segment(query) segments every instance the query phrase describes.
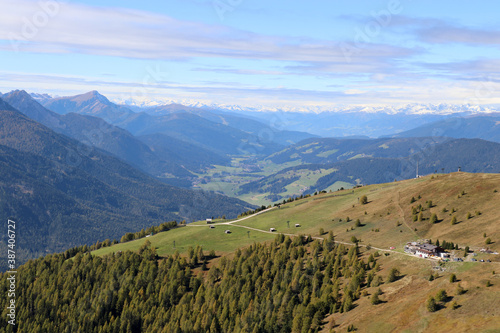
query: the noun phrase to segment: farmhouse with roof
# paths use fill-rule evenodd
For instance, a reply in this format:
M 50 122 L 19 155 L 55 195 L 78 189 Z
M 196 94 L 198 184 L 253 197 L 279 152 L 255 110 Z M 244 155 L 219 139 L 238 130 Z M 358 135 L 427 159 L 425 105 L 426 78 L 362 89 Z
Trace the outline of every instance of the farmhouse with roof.
M 426 258 L 431 256 L 444 257 L 446 254 L 444 249 L 438 246 L 431 244 L 427 243 L 411 242 L 412 243 L 407 243 L 407 244 L 404 248 L 404 252 L 410 253 L 423 258 Z
M 415 251 L 415 255 L 425 258 L 432 256 L 440 256 L 441 253 L 444 253 L 444 249 L 438 246 L 431 244 L 419 244 L 421 245 L 417 245 Z

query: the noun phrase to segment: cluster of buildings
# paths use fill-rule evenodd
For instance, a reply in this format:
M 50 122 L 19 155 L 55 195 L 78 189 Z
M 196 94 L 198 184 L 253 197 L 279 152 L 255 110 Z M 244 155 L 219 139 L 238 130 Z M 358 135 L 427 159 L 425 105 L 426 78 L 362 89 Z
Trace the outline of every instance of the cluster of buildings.
M 410 242 L 405 245 L 404 250 L 406 252 L 422 258 L 449 258 L 449 254 L 445 252 L 445 250 L 439 246 L 428 243 Z

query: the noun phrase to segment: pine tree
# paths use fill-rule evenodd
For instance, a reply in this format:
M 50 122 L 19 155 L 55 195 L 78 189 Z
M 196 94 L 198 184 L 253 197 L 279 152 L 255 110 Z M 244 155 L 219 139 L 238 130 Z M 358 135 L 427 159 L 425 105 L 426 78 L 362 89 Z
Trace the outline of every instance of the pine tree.
M 437 304 L 435 300 L 432 296 L 429 296 L 429 297 L 426 303 L 426 307 L 429 312 L 433 312 L 437 311 Z

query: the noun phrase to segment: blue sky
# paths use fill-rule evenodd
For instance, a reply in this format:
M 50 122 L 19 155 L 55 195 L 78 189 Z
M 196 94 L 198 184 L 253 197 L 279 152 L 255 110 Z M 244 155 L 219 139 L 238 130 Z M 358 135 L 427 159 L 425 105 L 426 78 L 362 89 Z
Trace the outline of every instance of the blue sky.
M 116 1 L 0 0 L 0 92 L 16 89 L 60 95 L 73 95 L 96 89 L 113 100 L 197 102 L 233 105 L 299 109 L 314 106 L 323 109 L 340 105 L 393 105 L 412 103 L 500 104 L 500 23 L 498 16 L 500 4 L 494 2 L 442 1 L 391 0 L 385 1 L 312 1 L 210 0 Z

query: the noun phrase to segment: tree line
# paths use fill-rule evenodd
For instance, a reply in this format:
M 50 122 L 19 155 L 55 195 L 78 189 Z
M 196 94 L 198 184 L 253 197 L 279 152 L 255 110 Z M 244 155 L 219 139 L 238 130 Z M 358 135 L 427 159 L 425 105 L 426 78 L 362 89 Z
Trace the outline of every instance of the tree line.
M 303 237 L 278 236 L 269 244 L 256 243 L 247 248 L 238 250 L 230 257 L 221 257 L 207 268 L 205 260 L 213 257 L 197 247 L 188 257 L 175 254 L 160 260 L 147 240 L 138 252 L 123 252 L 100 257 L 81 252 L 64 252 L 29 261 L 18 269 L 17 302 L 17 319 L 20 331 L 39 332 L 274 332 L 318 332 L 324 324 L 324 318 L 331 313 L 351 311 L 364 288 L 380 284 L 382 279 L 378 274 L 379 267 L 372 255 L 367 261 L 360 257 L 358 247 L 347 247 L 334 243 L 333 236 L 321 241 Z M 0 325 L 8 331 L 15 331 L 15 327 L 6 324 L 6 298 L 0 298 L 0 306 L 3 310 Z M 2 275 L 0 279 L 0 290 L 5 293 L 8 287 L 6 278 Z M 204 260 L 204 269 L 200 269 L 198 262 Z

